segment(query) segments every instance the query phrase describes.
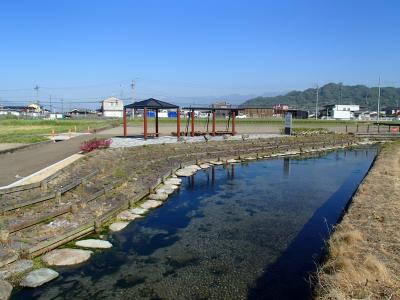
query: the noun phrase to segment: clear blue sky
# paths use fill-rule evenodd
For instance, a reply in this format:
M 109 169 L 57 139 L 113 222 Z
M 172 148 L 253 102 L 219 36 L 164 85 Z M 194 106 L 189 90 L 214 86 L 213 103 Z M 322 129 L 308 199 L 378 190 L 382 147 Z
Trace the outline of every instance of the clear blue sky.
M 153 96 L 173 101 L 174 97 L 195 96 L 214 96 L 234 94 L 259 95 L 265 93 L 301 89 L 329 82 L 342 82 L 346 84 L 356 84 L 377 85 L 378 75 L 382 76 L 383 85 L 399 86 L 400 54 L 400 1 L 369 0 L 302 0 L 284 1 L 188 0 L 173 1 L 165 0 L 117 1 L 85 0 L 63 0 L 36 1 L 2 0 L 0 4 L 0 101 L 34 97 L 33 87 L 38 83 L 40 98 L 44 99 L 51 95 L 68 99 L 95 99 L 112 94 L 130 97 L 129 83 L 131 79 L 136 79 L 136 97 L 141 98 Z

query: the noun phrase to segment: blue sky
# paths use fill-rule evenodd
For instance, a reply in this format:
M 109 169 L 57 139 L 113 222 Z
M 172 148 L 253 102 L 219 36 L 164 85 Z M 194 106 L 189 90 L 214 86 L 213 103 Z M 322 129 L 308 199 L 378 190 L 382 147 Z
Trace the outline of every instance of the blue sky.
M 136 79 L 136 98 L 157 97 L 183 103 L 185 98 L 229 95 L 233 94 L 256 95 L 306 88 L 331 82 L 376 85 L 380 74 L 384 85 L 399 86 L 400 58 L 399 54 L 400 1 L 336 0 L 248 1 L 226 0 L 159 0 L 125 1 L 77 0 L 37 1 L 1 0 L 0 5 L 0 101 L 20 100 L 35 96 L 33 86 L 39 85 L 39 96 L 42 101 L 52 95 L 53 99 L 63 98 L 67 101 L 93 101 L 112 94 L 131 98 L 130 81 Z

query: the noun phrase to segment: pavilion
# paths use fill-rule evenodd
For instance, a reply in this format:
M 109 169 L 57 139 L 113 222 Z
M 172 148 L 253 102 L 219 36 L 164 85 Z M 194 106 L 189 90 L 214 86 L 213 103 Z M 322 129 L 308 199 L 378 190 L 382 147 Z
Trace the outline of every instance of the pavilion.
M 239 112 L 246 108 L 233 107 L 227 108 L 219 108 L 211 106 L 212 107 L 184 107 L 183 109 L 189 110 L 188 118 L 191 122 L 191 130 L 190 134 L 192 137 L 198 134 L 195 129 L 195 110 L 200 111 L 207 112 L 212 115 L 212 126 L 211 135 L 214 136 L 224 134 L 231 134 L 233 137 L 236 133 L 236 118 Z M 231 131 L 216 131 L 216 111 L 224 111 L 228 112 L 229 117 L 228 122 L 228 128 L 230 120 L 232 120 L 232 127 Z M 203 132 L 202 135 L 207 133 Z M 208 123 L 207 128 L 208 130 Z
M 180 135 L 180 111 L 179 106 L 159 100 L 153 98 L 149 98 L 149 99 L 141 101 L 135 102 L 131 104 L 124 106 L 123 117 L 124 137 L 127 137 L 127 118 L 126 109 L 143 109 L 144 127 L 144 139 L 147 139 L 148 136 L 152 136 L 159 137 L 159 121 L 158 114 L 159 110 L 170 109 L 176 109 L 177 115 L 177 130 L 176 134 L 179 139 Z M 147 125 L 148 111 L 155 111 L 155 133 L 149 133 L 148 130 Z

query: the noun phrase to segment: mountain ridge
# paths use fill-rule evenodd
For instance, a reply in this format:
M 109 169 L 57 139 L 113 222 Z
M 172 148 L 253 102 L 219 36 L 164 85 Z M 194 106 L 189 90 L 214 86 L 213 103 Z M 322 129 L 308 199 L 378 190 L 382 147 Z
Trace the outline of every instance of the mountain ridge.
M 319 96 L 318 107 L 321 109 L 324 105 L 335 104 L 357 104 L 369 110 L 377 110 L 378 92 L 378 87 L 368 87 L 364 85 L 344 85 L 340 83 L 328 83 L 319 88 Z M 263 97 L 261 96 L 249 99 L 241 104 L 241 106 L 246 106 L 271 107 L 278 104 L 282 104 L 289 105 L 290 108 L 294 108 L 315 111 L 317 88 L 309 88 L 302 91 L 291 91 L 283 95 L 268 97 Z M 380 107 L 382 108 L 390 106 L 398 107 L 400 100 L 400 88 L 394 87 L 381 87 L 381 100 Z

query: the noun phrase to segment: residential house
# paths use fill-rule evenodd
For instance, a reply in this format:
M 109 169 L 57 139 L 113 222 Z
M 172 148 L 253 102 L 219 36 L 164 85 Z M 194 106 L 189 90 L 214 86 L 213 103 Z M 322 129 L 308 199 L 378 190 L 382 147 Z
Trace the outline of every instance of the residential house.
M 110 97 L 102 101 L 102 105 L 101 110 L 103 116 L 105 117 L 109 117 L 122 118 L 123 116 L 123 110 L 124 108 L 123 101 L 115 97 Z

